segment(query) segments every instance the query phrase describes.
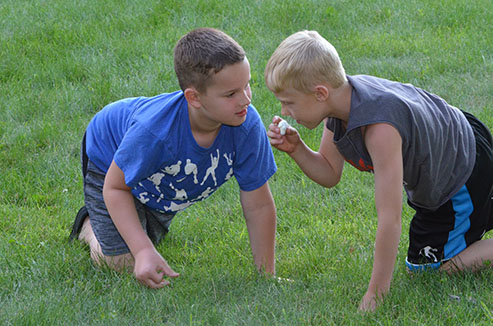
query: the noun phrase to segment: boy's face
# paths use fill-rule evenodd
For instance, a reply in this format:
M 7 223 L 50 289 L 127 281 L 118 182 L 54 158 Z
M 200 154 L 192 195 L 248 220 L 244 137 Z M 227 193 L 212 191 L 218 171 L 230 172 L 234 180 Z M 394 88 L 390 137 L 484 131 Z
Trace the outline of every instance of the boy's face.
M 318 101 L 315 93 L 306 93 L 295 90 L 294 88 L 289 87 L 274 94 L 281 104 L 281 116 L 289 116 L 294 119 L 298 123 L 310 129 L 315 129 L 326 116 L 324 113 L 324 107 L 322 102 Z
M 200 105 L 202 123 L 211 124 L 224 124 L 234 126 L 239 126 L 245 121 L 248 109 L 252 96 L 249 83 L 250 79 L 250 67 L 246 56 L 243 61 L 232 65 L 227 65 L 219 72 L 211 77 L 211 84 L 204 93 L 198 93 Z

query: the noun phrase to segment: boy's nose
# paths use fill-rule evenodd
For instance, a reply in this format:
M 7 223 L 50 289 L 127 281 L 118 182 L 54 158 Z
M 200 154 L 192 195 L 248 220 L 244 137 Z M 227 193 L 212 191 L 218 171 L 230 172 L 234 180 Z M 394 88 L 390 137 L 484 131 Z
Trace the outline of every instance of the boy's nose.
M 250 104 L 251 102 L 251 97 L 252 97 L 250 93 L 248 91 L 244 91 L 243 94 L 244 95 L 242 99 L 242 106 L 246 106 Z
M 283 107 L 285 106 L 281 106 L 281 115 L 284 116 L 289 116 L 289 112 Z

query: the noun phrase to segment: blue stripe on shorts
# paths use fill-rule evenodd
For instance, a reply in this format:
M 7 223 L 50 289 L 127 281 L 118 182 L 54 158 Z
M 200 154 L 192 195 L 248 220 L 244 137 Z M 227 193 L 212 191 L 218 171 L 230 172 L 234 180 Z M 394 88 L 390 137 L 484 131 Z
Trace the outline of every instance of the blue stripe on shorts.
M 466 232 L 470 229 L 471 224 L 470 217 L 473 211 L 473 204 L 468 190 L 465 185 L 451 199 L 454 211 L 455 211 L 455 220 L 454 229 L 449 234 L 448 240 L 444 247 L 444 261 L 452 258 L 461 252 L 467 247 L 465 237 Z
M 451 198 L 452 206 L 455 212 L 455 221 L 453 230 L 449 232 L 447 243 L 444 246 L 444 257 L 442 261 L 434 263 L 422 264 L 415 264 L 411 263 L 406 259 L 406 266 L 410 272 L 417 272 L 433 270 L 437 270 L 441 265 L 461 252 L 467 247 L 465 237 L 466 232 L 470 229 L 471 224 L 470 217 L 474 209 L 471 197 L 466 186 L 465 185 Z

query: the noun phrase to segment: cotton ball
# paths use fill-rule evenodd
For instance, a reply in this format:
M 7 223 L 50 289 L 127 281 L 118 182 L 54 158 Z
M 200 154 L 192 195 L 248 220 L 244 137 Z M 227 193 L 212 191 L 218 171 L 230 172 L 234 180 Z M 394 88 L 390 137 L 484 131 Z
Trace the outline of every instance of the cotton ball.
M 278 125 L 278 126 L 280 129 L 280 133 L 281 135 L 285 135 L 287 128 L 291 126 L 289 124 L 286 120 L 282 120 Z

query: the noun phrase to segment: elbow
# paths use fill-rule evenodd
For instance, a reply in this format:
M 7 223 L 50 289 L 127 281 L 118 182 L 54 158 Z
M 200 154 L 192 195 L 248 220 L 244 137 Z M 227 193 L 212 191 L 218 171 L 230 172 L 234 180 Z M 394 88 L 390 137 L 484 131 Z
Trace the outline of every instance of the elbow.
M 341 178 L 340 174 L 339 176 L 335 176 L 329 177 L 323 179 L 315 180 L 314 181 L 320 185 L 326 188 L 331 188 L 337 185 L 339 182 Z

